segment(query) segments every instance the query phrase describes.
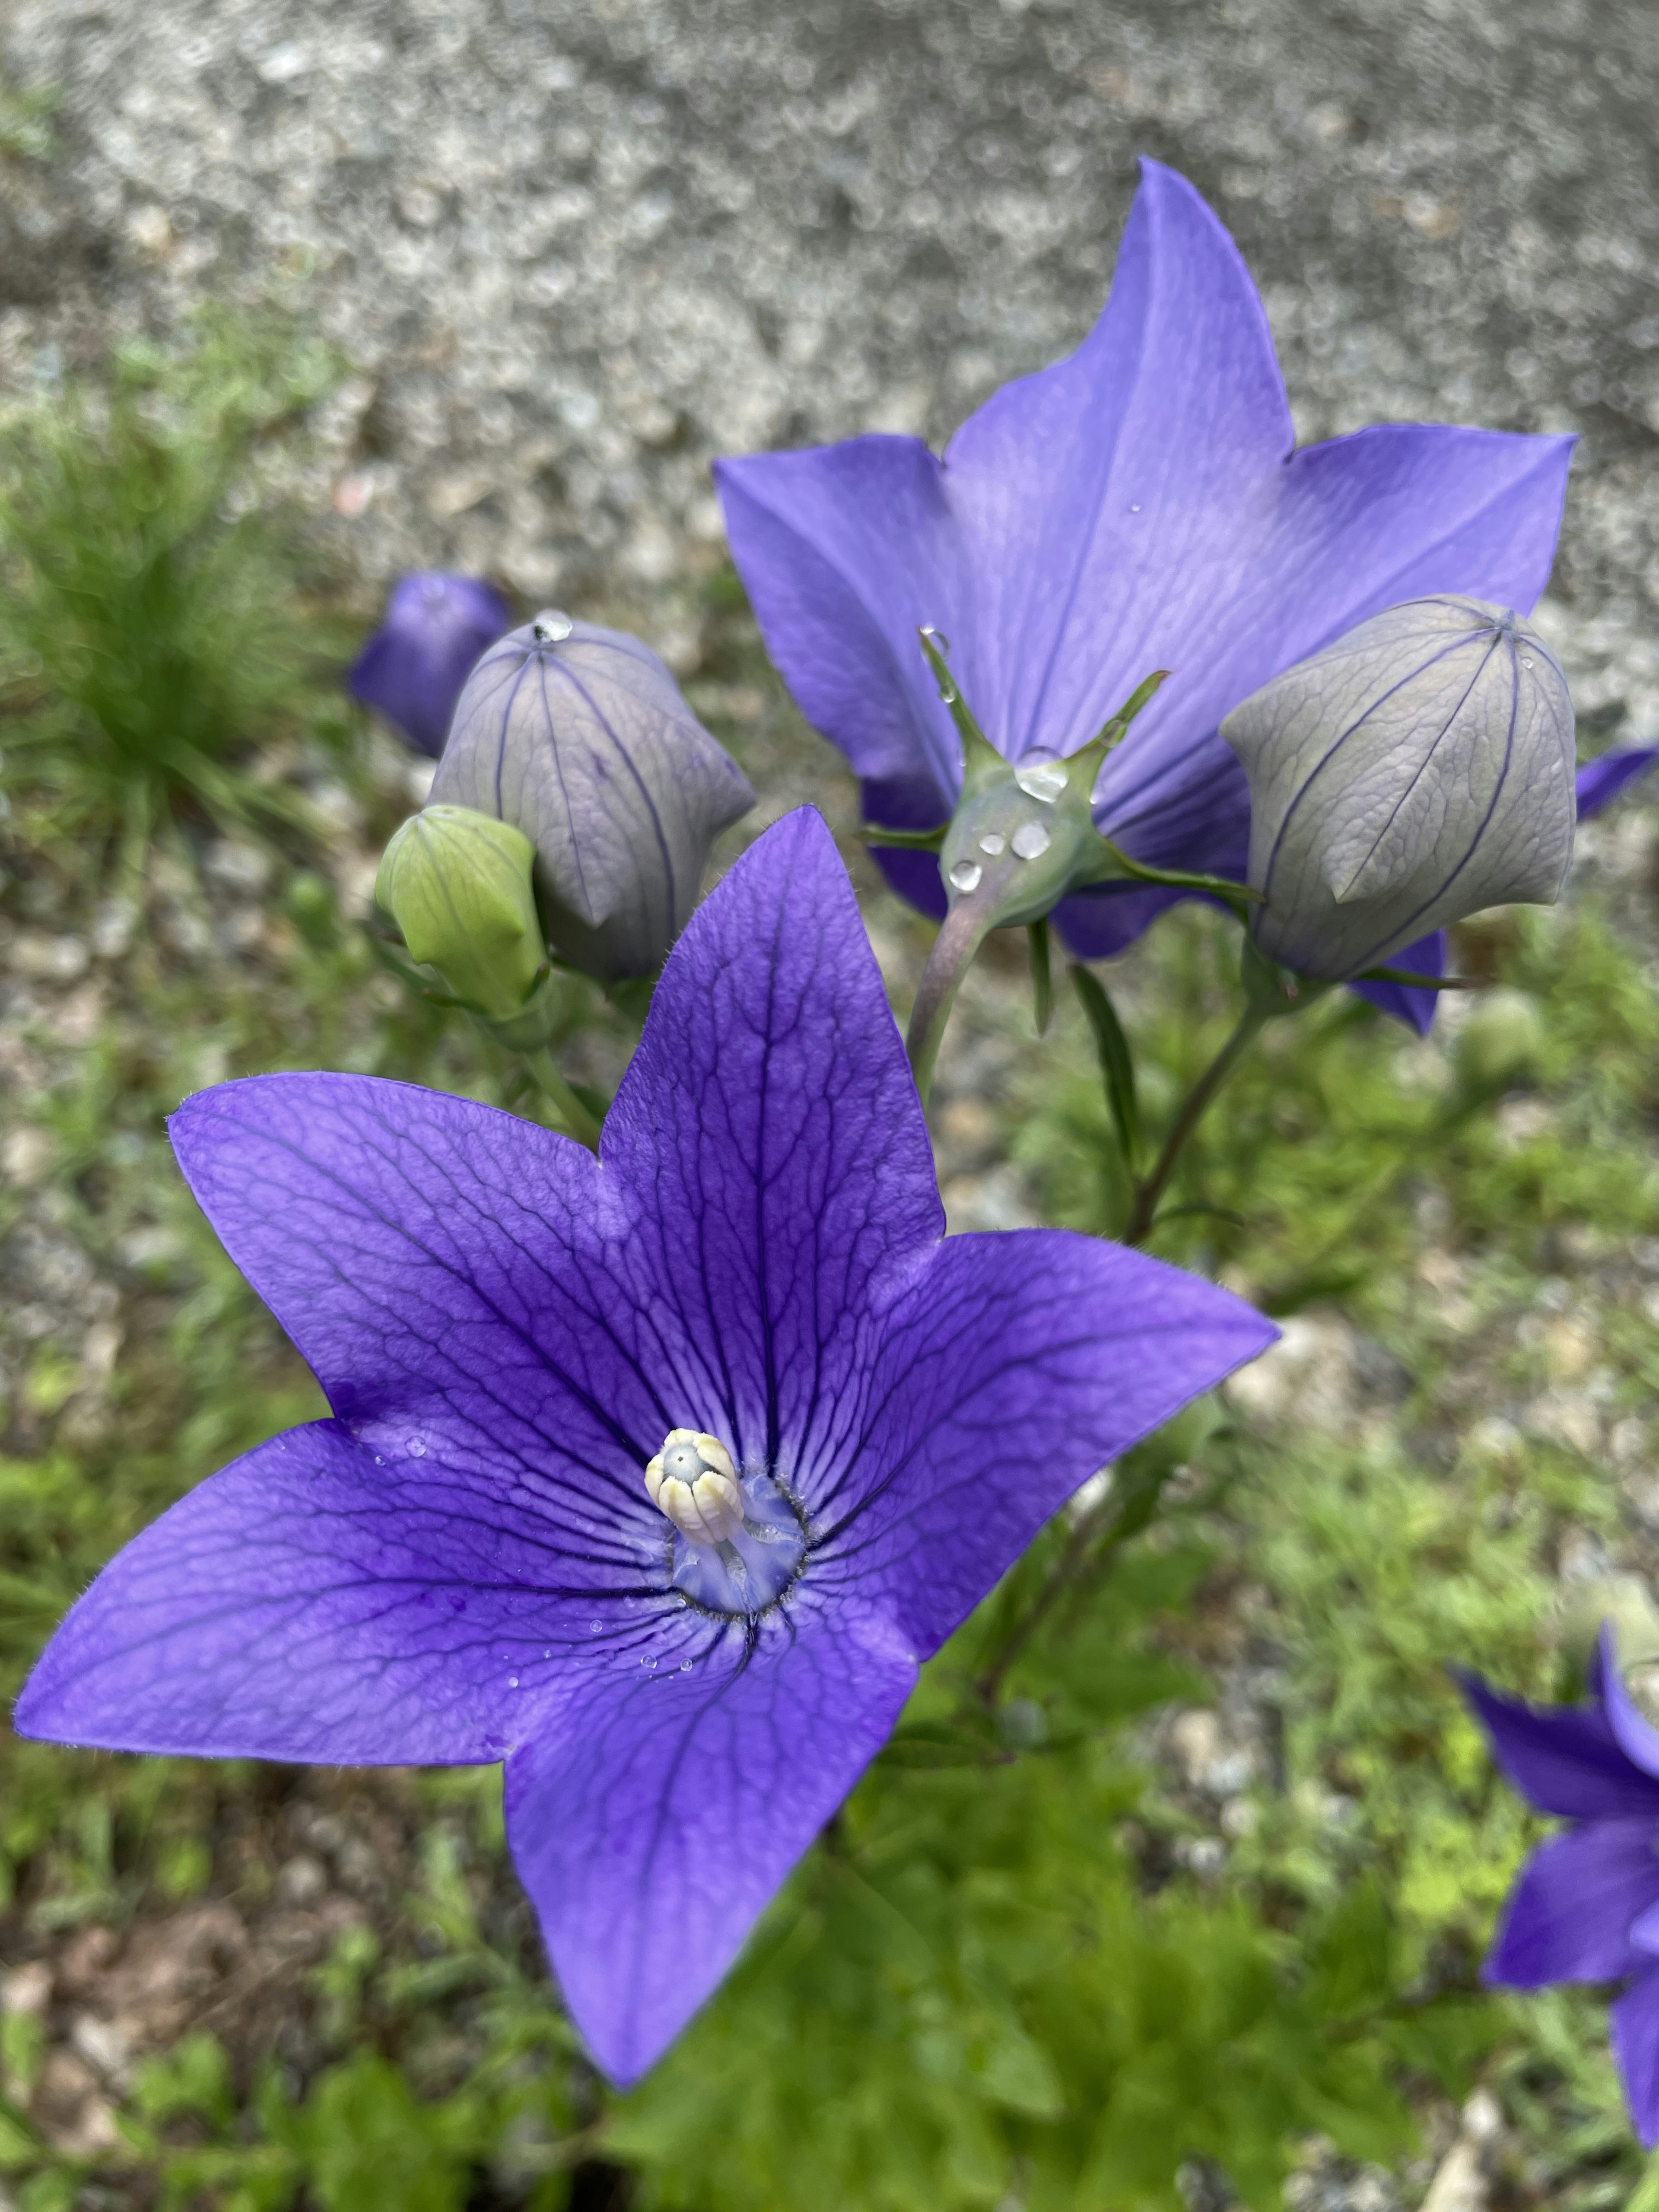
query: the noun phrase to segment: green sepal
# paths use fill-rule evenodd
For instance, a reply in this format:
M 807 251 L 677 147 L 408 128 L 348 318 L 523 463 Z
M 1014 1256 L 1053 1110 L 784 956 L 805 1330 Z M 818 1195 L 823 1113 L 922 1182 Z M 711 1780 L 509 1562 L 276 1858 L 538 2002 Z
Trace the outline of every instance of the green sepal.
M 1434 977 L 1385 965 L 1363 970 L 1353 981 L 1389 982 L 1411 988 L 1435 990 L 1479 990 L 1489 988 L 1487 979 L 1466 977 Z
M 1035 1026 L 1039 1037 L 1047 1034 L 1052 1014 L 1052 986 L 1049 923 L 1046 916 L 1028 925 L 1028 931 L 1034 1002 Z
M 870 846 L 937 852 L 941 849 L 949 829 L 948 822 L 933 830 L 917 831 L 892 830 L 875 824 L 861 824 L 859 834 L 862 841 Z

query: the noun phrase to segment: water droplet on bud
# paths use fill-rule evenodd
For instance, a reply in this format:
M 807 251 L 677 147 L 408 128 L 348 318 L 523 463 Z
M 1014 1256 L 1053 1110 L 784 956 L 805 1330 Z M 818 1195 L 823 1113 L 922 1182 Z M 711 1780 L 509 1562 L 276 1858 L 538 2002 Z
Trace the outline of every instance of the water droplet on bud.
M 1015 779 L 1020 789 L 1028 796 L 1044 805 L 1055 803 L 1066 787 L 1066 769 L 1061 762 L 1046 762 L 1016 769 Z
M 1021 859 L 1029 860 L 1038 858 L 1048 850 L 1051 842 L 1050 833 L 1042 823 L 1033 821 L 1020 824 L 1013 833 L 1012 842 L 1013 853 Z
M 556 644 L 569 638 L 573 633 L 574 625 L 571 618 L 562 611 L 556 610 L 544 610 L 535 617 L 532 626 L 534 641 L 541 644 Z
M 980 850 L 989 856 L 995 857 L 1003 852 L 1006 844 L 1006 838 L 1000 832 L 991 832 L 984 835 L 978 840 Z
M 964 860 L 956 863 L 949 872 L 949 879 L 952 888 L 963 894 L 971 893 L 978 885 L 982 877 L 982 870 L 977 863 Z
M 1129 511 L 1133 514 L 1138 514 L 1142 510 L 1139 502 L 1131 503 Z

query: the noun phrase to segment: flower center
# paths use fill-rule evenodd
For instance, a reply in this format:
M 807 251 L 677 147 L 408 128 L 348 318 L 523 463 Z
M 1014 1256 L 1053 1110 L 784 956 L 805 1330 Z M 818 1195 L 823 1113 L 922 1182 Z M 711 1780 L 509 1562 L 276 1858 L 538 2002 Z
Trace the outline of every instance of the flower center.
M 727 1449 L 712 1434 L 675 1428 L 644 1471 L 647 1492 L 673 1527 L 672 1582 L 698 1606 L 724 1614 L 752 1615 L 776 1602 L 799 1574 L 806 1541 L 798 1510 L 776 1482 L 763 1472 L 739 1474 Z

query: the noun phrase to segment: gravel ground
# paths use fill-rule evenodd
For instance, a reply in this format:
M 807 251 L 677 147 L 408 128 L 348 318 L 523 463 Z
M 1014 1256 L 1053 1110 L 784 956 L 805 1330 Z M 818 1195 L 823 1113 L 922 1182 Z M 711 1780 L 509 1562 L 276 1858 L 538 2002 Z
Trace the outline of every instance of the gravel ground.
M 1645 636 L 1659 593 L 1659 153 L 1651 131 L 1659 14 L 1646 0 L 1142 0 L 1135 6 L 982 0 L 160 0 L 140 10 L 95 0 L 9 0 L 0 46 L 12 86 L 59 91 L 52 156 L 0 162 L 0 387 L 48 381 L 133 328 L 164 334 L 203 296 L 293 301 L 313 317 L 358 367 L 327 422 L 329 471 L 316 482 L 372 577 L 434 561 L 498 574 L 526 598 L 626 608 L 684 670 L 698 657 L 691 578 L 720 537 L 706 465 L 712 454 L 889 428 L 944 437 L 996 385 L 1073 345 L 1099 309 L 1140 151 L 1192 175 L 1233 228 L 1265 292 L 1304 440 L 1396 416 L 1582 433 L 1554 623 L 1599 728 L 1659 733 L 1659 656 Z

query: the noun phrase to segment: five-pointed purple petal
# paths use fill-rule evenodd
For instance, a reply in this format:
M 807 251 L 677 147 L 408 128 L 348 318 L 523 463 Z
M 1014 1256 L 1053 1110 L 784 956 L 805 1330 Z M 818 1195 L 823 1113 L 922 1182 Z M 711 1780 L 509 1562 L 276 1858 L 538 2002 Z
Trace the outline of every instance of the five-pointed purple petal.
M 1144 861 L 1243 878 L 1249 821 L 1243 775 L 1217 730 L 1223 715 L 1270 678 L 1389 605 L 1419 593 L 1454 591 L 1529 610 L 1551 566 L 1571 441 L 1427 425 L 1375 428 L 1298 452 L 1262 306 L 1231 239 L 1185 179 L 1146 161 L 1103 316 L 1074 356 L 1002 389 L 957 431 L 940 459 L 915 438 L 866 436 L 830 447 L 724 460 L 717 470 L 732 549 L 770 652 L 807 719 L 842 749 L 866 786 L 869 817 L 895 828 L 925 828 L 948 817 L 961 786 L 960 750 L 916 643 L 917 625 L 931 622 L 949 636 L 953 675 L 990 739 L 1010 759 L 1074 752 L 1156 668 L 1174 672 L 1108 762 L 1096 792 L 1099 826 Z M 1073 895 L 1056 911 L 1067 942 L 1085 958 L 1121 951 L 1173 895 L 1113 886 Z M 937 867 L 928 854 L 878 853 L 897 889 L 929 913 L 945 911 Z
M 1484 1972 L 1490 1981 L 1529 1989 L 1560 1981 L 1632 1981 L 1613 2013 L 1613 2042 L 1634 2124 L 1647 2148 L 1659 2142 L 1659 1735 L 1637 1710 L 1622 1682 L 1610 1630 L 1604 1632 L 1589 1682 L 1591 1701 L 1579 1707 L 1540 1709 L 1504 1698 L 1472 1675 L 1460 1677 L 1466 1695 L 1492 1737 L 1495 1754 L 1510 1778 L 1540 1811 L 1568 1817 L 1575 1825 L 1537 1847 L 1516 1881 Z
M 822 822 L 803 811 L 775 827 L 703 905 L 672 957 L 596 1160 L 558 1135 L 468 1102 L 368 1078 L 288 1075 L 228 1085 L 186 1103 L 173 1125 L 180 1163 L 223 1241 L 316 1370 L 333 1418 L 276 1439 L 201 1486 L 117 1558 L 68 1616 L 19 1700 L 22 1733 L 114 1747 L 352 1761 L 506 1761 L 508 1836 L 568 2001 L 601 2066 L 623 2082 L 646 2069 L 720 1979 L 754 1917 L 886 1737 L 925 1660 L 1084 1478 L 1269 1340 L 1270 1325 L 1222 1292 L 1144 1257 L 1060 1231 L 944 1240 L 927 1130 L 850 887 Z M 691 1604 L 671 1579 L 680 1540 L 645 1492 L 644 1466 L 677 1425 L 718 1437 L 746 1481 L 780 1482 L 801 1523 L 800 1571 L 776 1601 L 750 1608 Z

